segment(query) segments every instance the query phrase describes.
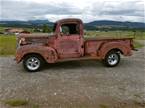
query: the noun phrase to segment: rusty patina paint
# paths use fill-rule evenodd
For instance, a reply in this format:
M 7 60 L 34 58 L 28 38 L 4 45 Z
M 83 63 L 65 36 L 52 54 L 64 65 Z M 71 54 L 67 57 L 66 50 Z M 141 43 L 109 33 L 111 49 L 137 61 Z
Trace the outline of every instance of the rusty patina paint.
M 84 40 L 83 35 L 83 24 L 81 20 L 79 19 L 64 19 L 56 22 L 56 27 L 54 33 L 50 35 L 46 34 L 20 34 L 18 37 L 18 42 L 19 42 L 22 38 L 24 42 L 19 43 L 20 44 L 18 48 L 17 49 L 16 56 L 16 60 L 18 64 L 22 59 L 23 61 L 24 56 L 28 54 L 38 54 L 42 56 L 48 63 L 54 63 L 58 61 L 77 59 L 79 59 L 78 60 L 83 58 L 94 59 L 104 59 L 105 55 L 111 50 L 113 49 L 117 49 L 121 51 L 125 56 L 129 56 L 132 55 L 131 49 L 132 50 L 133 49 L 132 44 L 132 38 L 111 39 L 107 38 L 103 39 L 103 38 L 96 39 L 91 38 L 91 39 Z M 60 31 L 60 26 L 63 24 L 78 24 L 79 26 L 79 34 L 63 35 L 62 35 Z

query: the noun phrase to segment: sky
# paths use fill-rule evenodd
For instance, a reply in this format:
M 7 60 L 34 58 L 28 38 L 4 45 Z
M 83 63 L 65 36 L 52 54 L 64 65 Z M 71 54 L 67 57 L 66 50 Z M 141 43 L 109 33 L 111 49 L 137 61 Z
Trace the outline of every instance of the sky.
M 50 21 L 54 22 L 57 20 L 64 18 L 79 18 L 83 20 L 85 22 L 90 22 L 96 20 L 107 20 L 122 21 L 141 22 L 145 22 L 145 4 L 144 0 L 0 0 L 0 20 L 20 20 L 24 21 L 31 20 L 36 20 L 41 19 L 39 20 L 44 20 L 48 19 Z

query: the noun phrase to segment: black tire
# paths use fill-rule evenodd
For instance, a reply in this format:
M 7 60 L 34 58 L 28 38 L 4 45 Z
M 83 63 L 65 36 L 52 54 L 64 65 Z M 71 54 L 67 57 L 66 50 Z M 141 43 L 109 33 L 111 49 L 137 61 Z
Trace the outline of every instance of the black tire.
M 42 67 L 44 63 L 44 60 L 41 56 L 33 54 L 31 54 L 26 56 L 25 56 L 23 60 L 23 66 L 26 71 L 31 72 L 35 72 L 39 71 Z
M 108 52 L 107 55 L 106 55 L 104 60 L 103 61 L 106 66 L 110 67 L 114 67 L 118 65 L 120 61 L 120 54 L 118 52 L 111 50 L 113 51 Z

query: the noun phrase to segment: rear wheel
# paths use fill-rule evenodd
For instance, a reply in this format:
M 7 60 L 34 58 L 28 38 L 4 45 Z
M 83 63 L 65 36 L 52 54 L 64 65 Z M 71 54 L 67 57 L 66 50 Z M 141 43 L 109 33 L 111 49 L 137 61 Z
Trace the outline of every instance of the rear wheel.
M 32 54 L 33 55 L 26 55 L 28 56 L 24 57 L 23 64 L 25 70 L 31 72 L 35 72 L 40 70 L 41 69 L 44 62 L 43 58 L 41 56 Z
M 110 51 L 110 53 L 109 51 L 105 57 L 104 62 L 104 64 L 109 67 L 114 67 L 118 65 L 120 61 L 120 54 L 118 52 L 114 51 Z

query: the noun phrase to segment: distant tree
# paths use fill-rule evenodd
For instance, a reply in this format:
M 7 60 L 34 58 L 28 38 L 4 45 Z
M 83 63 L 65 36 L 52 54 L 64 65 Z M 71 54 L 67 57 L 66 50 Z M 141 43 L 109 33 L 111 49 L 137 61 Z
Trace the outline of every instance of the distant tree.
M 48 27 L 45 23 L 42 28 L 43 32 L 46 33 L 48 32 Z
M 33 30 L 33 32 L 43 32 L 43 30 L 41 28 L 37 27 L 36 26 Z
M 47 33 L 51 32 L 51 30 L 48 26 L 47 24 L 44 24 L 42 28 L 43 33 Z

